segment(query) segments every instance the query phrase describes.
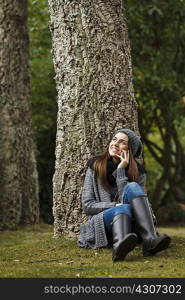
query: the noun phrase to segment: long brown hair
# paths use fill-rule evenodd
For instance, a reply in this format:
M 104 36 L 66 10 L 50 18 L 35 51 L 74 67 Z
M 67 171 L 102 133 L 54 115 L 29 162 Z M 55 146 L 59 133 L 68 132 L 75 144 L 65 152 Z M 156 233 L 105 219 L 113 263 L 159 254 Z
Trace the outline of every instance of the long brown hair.
M 107 176 L 107 161 L 110 157 L 109 152 L 107 149 L 105 152 L 97 156 L 96 160 L 94 161 L 93 168 L 95 171 L 95 173 L 100 179 L 101 184 L 107 189 L 111 185 L 108 183 Z M 129 157 L 128 174 L 128 178 L 129 182 L 136 181 L 137 183 L 139 176 L 139 172 L 136 160 L 134 158 L 129 144 L 128 142 Z

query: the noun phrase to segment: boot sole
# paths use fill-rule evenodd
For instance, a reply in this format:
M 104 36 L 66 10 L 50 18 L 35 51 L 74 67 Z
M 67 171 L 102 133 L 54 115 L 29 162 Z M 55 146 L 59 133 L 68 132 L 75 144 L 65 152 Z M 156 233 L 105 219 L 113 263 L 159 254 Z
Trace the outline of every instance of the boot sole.
M 171 242 L 171 238 L 168 236 L 166 236 L 166 238 L 160 241 L 158 245 L 156 245 L 156 247 L 147 251 L 142 255 L 144 256 L 151 256 L 157 253 L 158 252 L 162 251 L 168 248 Z
M 112 260 L 113 262 L 118 261 L 123 261 L 128 253 L 134 249 L 136 247 L 137 243 L 137 236 L 134 234 L 130 234 L 119 246 L 116 251 L 114 250 L 113 249 Z

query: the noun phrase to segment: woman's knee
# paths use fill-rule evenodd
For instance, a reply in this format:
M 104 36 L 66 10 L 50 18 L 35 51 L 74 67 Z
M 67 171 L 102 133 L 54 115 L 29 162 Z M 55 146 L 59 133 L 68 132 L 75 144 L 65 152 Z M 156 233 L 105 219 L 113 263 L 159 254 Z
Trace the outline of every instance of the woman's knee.
M 136 182 L 129 182 L 128 184 L 127 182 L 126 188 L 131 189 L 138 188 L 142 187 Z
M 126 185 L 124 193 L 127 195 L 128 202 L 130 203 L 130 200 L 135 197 L 143 195 L 145 195 L 145 193 L 142 187 L 136 182 L 131 182 Z
M 127 184 L 125 188 L 126 191 L 135 193 L 139 193 L 144 192 L 143 188 L 136 182 L 131 182 L 127 183 Z

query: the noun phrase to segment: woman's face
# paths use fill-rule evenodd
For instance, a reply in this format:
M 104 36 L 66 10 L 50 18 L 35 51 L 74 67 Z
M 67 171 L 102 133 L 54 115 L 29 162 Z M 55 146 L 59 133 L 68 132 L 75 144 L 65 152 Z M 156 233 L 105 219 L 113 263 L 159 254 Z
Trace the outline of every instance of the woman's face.
M 120 159 L 116 156 L 118 155 L 121 155 L 121 152 L 124 150 L 128 150 L 128 136 L 126 134 L 119 132 L 121 133 L 118 133 L 114 136 L 109 145 L 109 155 L 114 158 L 118 160 Z

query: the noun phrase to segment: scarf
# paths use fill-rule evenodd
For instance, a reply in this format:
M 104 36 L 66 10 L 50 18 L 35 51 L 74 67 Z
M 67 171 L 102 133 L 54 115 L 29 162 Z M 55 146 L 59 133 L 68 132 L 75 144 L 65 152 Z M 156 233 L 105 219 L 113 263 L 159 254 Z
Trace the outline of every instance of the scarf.
M 118 163 L 114 162 L 112 157 L 110 157 L 107 161 L 107 178 L 108 182 L 110 185 L 114 185 L 116 183 L 116 179 L 112 174 L 117 168 L 117 167 L 119 163 L 118 161 Z

